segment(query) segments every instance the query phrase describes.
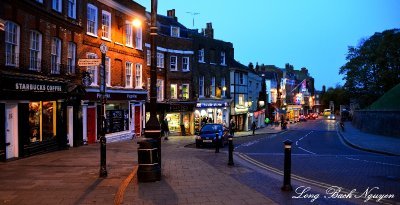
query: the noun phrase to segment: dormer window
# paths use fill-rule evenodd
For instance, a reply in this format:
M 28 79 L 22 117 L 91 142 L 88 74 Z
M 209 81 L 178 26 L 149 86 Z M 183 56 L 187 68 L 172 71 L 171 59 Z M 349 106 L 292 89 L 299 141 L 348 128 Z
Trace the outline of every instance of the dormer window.
M 180 28 L 178 27 L 171 26 L 171 36 L 174 37 L 180 37 Z

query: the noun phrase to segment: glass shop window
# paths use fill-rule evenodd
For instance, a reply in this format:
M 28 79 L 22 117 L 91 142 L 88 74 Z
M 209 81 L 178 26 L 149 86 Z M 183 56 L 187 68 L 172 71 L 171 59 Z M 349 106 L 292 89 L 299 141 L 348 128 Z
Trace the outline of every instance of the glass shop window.
M 41 101 L 37 102 L 29 102 L 29 120 L 30 138 L 30 142 L 46 141 L 47 140 L 54 139 L 56 131 L 56 101 Z

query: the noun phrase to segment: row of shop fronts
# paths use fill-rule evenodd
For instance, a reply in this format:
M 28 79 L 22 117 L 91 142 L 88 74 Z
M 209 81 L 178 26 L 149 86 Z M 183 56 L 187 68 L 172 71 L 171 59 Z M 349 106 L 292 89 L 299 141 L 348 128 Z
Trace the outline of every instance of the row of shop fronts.
M 0 160 L 24 157 L 36 154 L 85 144 L 96 143 L 98 139 L 98 134 L 101 100 L 101 95 L 96 88 L 85 88 L 71 84 L 63 79 L 46 78 L 23 74 L 17 75 L 8 75 L 3 73 L 1 78 L 0 119 Z M 236 121 L 238 131 L 251 129 L 251 123 L 256 120 L 258 127 L 262 127 L 265 116 L 263 111 L 251 113 L 244 107 L 234 107 L 230 99 L 203 100 L 201 99 L 197 102 L 190 102 L 182 101 L 163 103 L 157 103 L 157 112 L 159 119 L 167 119 L 170 135 L 192 135 L 199 131 L 203 123 L 220 123 L 228 126 L 231 119 Z M 106 93 L 106 136 L 107 142 L 118 141 L 143 136 L 146 120 L 149 116 L 146 107 L 147 90 L 140 90 L 108 89 Z

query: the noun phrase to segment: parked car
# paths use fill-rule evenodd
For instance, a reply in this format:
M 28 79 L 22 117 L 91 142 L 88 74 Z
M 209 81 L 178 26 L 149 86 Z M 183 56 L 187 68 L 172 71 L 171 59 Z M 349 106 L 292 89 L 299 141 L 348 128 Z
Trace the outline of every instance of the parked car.
M 226 144 L 228 143 L 228 138 L 229 136 L 228 129 L 224 128 L 222 124 L 205 124 L 201 129 L 199 133 L 195 138 L 195 142 L 197 148 L 204 145 L 215 145 L 216 135 L 216 133 L 218 133 L 220 145 L 222 147 Z
M 304 122 L 307 121 L 305 115 L 300 115 L 299 120 L 300 122 Z

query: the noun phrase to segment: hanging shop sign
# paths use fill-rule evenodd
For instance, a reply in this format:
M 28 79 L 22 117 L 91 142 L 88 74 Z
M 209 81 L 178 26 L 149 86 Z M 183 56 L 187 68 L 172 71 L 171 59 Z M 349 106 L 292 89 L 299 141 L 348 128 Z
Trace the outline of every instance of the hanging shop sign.
M 230 105 L 228 104 L 230 103 L 226 102 L 220 101 L 222 102 L 211 102 L 197 103 L 196 106 L 197 108 L 201 108 L 216 107 L 227 107 Z

